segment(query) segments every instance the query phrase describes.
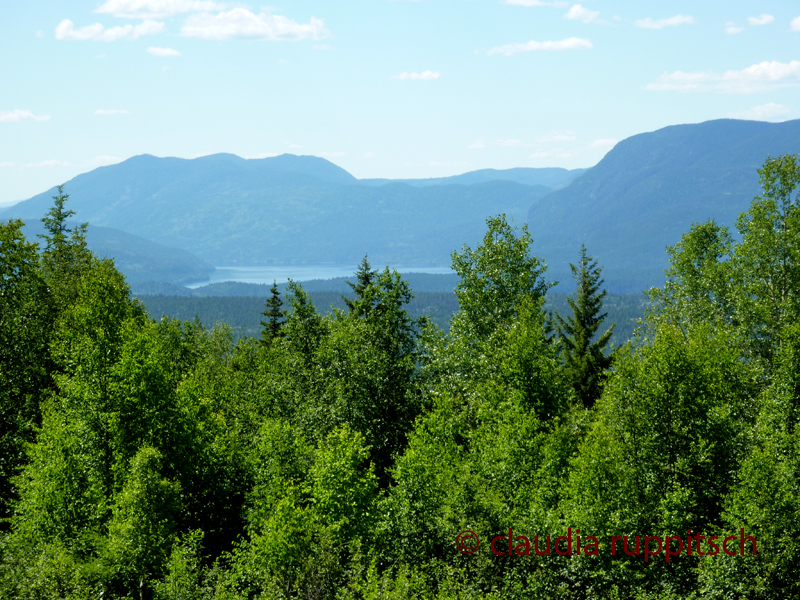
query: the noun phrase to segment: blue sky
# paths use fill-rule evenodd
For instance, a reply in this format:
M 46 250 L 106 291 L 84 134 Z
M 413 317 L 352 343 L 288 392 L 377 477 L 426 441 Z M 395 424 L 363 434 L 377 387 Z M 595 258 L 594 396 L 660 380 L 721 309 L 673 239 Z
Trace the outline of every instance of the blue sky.
M 359 177 L 436 177 L 482 168 L 593 166 L 620 138 L 670 125 L 728 117 L 773 120 L 800 118 L 800 5 L 796 2 L 669 2 L 590 0 L 581 3 L 534 0 L 361 0 L 332 1 L 278 0 L 269 6 L 212 0 L 4 1 L 0 17 L 0 204 L 22 200 L 81 173 L 143 153 L 190 158 L 221 151 L 251 158 L 290 153 L 324 156 Z

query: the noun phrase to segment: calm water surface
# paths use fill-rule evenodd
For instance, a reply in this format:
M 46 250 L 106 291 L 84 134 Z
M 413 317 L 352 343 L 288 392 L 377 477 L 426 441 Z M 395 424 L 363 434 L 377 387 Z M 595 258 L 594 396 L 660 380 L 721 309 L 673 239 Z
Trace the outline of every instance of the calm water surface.
M 357 265 L 348 266 L 316 265 L 300 265 L 296 266 L 231 267 L 224 266 L 218 267 L 210 276 L 210 280 L 186 286 L 193 289 L 213 283 L 228 282 L 236 282 L 260 284 L 284 283 L 290 278 L 296 281 L 306 281 L 318 279 L 329 279 L 343 277 L 352 277 L 357 269 Z M 399 273 L 407 273 L 412 272 L 434 274 L 443 274 L 454 273 L 451 269 L 444 267 L 394 267 Z

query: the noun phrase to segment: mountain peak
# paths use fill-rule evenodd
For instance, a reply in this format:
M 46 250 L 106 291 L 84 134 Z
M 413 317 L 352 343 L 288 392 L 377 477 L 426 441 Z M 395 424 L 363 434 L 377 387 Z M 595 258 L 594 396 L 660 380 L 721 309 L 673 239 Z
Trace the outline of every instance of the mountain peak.
M 211 154 L 197 157 L 191 160 L 193 160 L 202 162 L 213 161 L 242 162 L 246 160 L 232 153 L 214 153 L 216 154 Z

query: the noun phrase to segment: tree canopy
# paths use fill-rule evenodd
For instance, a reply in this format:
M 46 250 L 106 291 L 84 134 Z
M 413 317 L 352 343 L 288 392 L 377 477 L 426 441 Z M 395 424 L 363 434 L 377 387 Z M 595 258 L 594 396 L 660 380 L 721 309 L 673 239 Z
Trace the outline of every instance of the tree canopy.
M 230 600 L 310 598 L 323 600 L 588 598 L 649 600 L 687 598 L 792 598 L 799 592 L 800 435 L 799 206 L 800 163 L 795 155 L 767 159 L 760 171 L 763 190 L 738 222 L 738 238 L 713 221 L 694 225 L 669 252 L 670 266 L 664 287 L 649 290 L 650 310 L 634 335 L 612 355 L 605 353 L 612 325 L 605 332 L 601 269 L 583 247 L 573 271 L 579 285 L 555 336 L 543 304 L 551 283 L 526 227 L 515 228 L 502 215 L 490 218 L 482 242 L 453 253 L 460 305 L 448 333 L 407 311 L 413 290 L 397 271 L 373 269 L 364 257 L 345 306 L 322 315 L 300 283 L 289 281 L 284 302 L 272 286 L 262 336 L 236 338 L 230 326 L 149 317 L 113 263 L 86 250 L 81 227 L 68 231 L 68 196 L 59 187 L 42 247 L 25 239 L 19 220 L 0 224 L 0 597 L 12 600 L 108 598 L 150 600 Z

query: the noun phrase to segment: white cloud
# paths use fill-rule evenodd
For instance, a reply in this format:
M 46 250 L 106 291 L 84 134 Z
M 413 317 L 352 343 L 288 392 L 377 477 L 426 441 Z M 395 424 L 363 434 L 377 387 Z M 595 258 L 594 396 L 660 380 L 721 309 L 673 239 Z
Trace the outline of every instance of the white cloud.
M 99 109 L 95 110 L 95 115 L 112 115 L 127 114 L 130 112 L 124 109 Z
M 287 145 L 289 149 L 302 149 L 303 147 L 302 145 L 295 143 L 288 143 Z
M 665 73 L 654 82 L 646 86 L 647 90 L 664 91 L 702 92 L 713 91 L 723 93 L 751 93 L 767 91 L 785 87 L 794 87 L 800 85 L 800 61 L 792 61 L 788 63 L 783 63 L 776 61 L 765 61 L 738 71 L 729 70 L 723 73 L 705 72 L 686 72 L 678 71 L 671 73 Z
M 642 19 L 635 21 L 635 25 L 638 27 L 648 29 L 662 29 L 669 26 L 676 26 L 684 24 L 694 24 L 695 22 L 693 17 L 679 14 L 673 17 L 656 20 L 650 18 Z
M 727 22 L 725 28 L 725 33 L 731 35 L 741 33 L 746 29 L 744 27 L 738 26 L 733 22 Z
M 791 112 L 788 107 L 773 103 L 770 103 L 758 106 L 742 111 L 731 113 L 728 116 L 735 118 L 751 120 L 772 120 L 778 117 L 785 116 Z
M 45 35 L 44 31 L 40 30 L 38 30 L 35 35 L 36 35 L 37 38 L 42 39 L 46 36 Z
M 564 18 L 572 20 L 579 20 L 585 23 L 589 23 L 596 22 L 599 18 L 599 11 L 591 11 L 579 4 L 575 4 L 564 16 Z
M 800 16 L 798 16 L 798 17 L 792 20 L 791 23 L 791 30 L 794 31 L 800 31 Z
M 561 1 L 553 1 L 531 0 L 505 0 L 504 4 L 528 7 L 540 6 L 561 7 L 567 6 L 569 2 Z
M 492 48 L 487 52 L 488 55 L 501 54 L 508 56 L 521 52 L 544 50 L 546 51 L 559 50 L 566 50 L 580 48 L 584 48 L 591 49 L 593 46 L 591 40 L 573 37 L 557 41 L 531 41 L 524 43 L 514 43 Z
M 482 149 L 486 147 L 486 146 L 485 142 L 481 141 L 469 145 L 468 147 L 467 145 L 467 149 Z
M 760 26 L 769 24 L 775 21 L 775 18 L 771 15 L 767 14 L 763 14 L 758 17 L 749 17 L 748 21 L 751 26 Z
M 93 12 L 107 15 L 108 14 L 118 17 L 136 19 L 150 19 L 166 18 L 178 14 L 194 12 L 207 12 L 224 9 L 228 5 L 206 0 L 108 0 Z
M 537 137 L 536 140 L 538 142 L 568 142 L 575 141 L 576 137 L 574 133 L 568 132 L 559 133 L 559 132 L 552 133 Z
M 109 155 L 101 155 L 90 159 L 86 159 L 85 163 L 90 166 L 105 166 L 121 162 L 125 159 L 120 157 Z
M 598 139 L 589 144 L 590 147 L 597 148 L 608 148 L 612 147 L 617 144 L 619 140 L 615 139 Z
M 361 155 L 366 159 L 371 159 L 375 157 L 375 155 L 373 152 L 369 151 Z
M 106 30 L 102 24 L 97 23 L 77 29 L 71 20 L 67 19 L 62 21 L 56 28 L 56 39 L 63 40 L 84 41 L 88 40 L 109 42 L 124 39 L 133 40 L 143 36 L 158 34 L 165 30 L 164 23 L 147 20 L 136 26 L 131 25 L 117 26 Z
M 32 119 L 38 121 L 45 121 L 52 118 L 48 115 L 34 115 L 31 111 L 18 109 L 12 111 L 0 112 L 0 122 L 19 122 L 25 120 Z
M 328 158 L 336 158 L 340 157 L 347 156 L 348 153 L 343 151 L 335 151 L 333 152 L 322 152 L 321 151 L 320 156 Z
M 420 73 L 412 72 L 404 72 L 398 75 L 392 76 L 391 79 L 404 80 L 435 80 L 440 78 L 441 74 L 438 72 L 427 70 Z
M 236 8 L 214 15 L 203 13 L 189 16 L 181 30 L 183 36 L 213 40 L 226 40 L 236 38 L 257 38 L 269 40 L 293 39 L 298 40 L 310 39 L 317 40 L 330 37 L 330 32 L 326 30 L 322 20 L 312 17 L 308 24 L 300 24 L 286 17 L 265 12 L 255 14 L 244 8 Z
M 0 162 L 0 168 L 12 168 L 16 166 L 15 163 L 6 161 L 7 162 Z
M 155 47 L 147 47 L 147 52 L 153 55 L 161 57 L 177 57 L 182 56 L 180 52 L 171 48 Z
M 65 167 L 70 165 L 70 163 L 65 161 L 55 160 L 47 160 L 42 162 L 34 163 L 28 163 L 22 166 L 29 168 L 55 167 Z

